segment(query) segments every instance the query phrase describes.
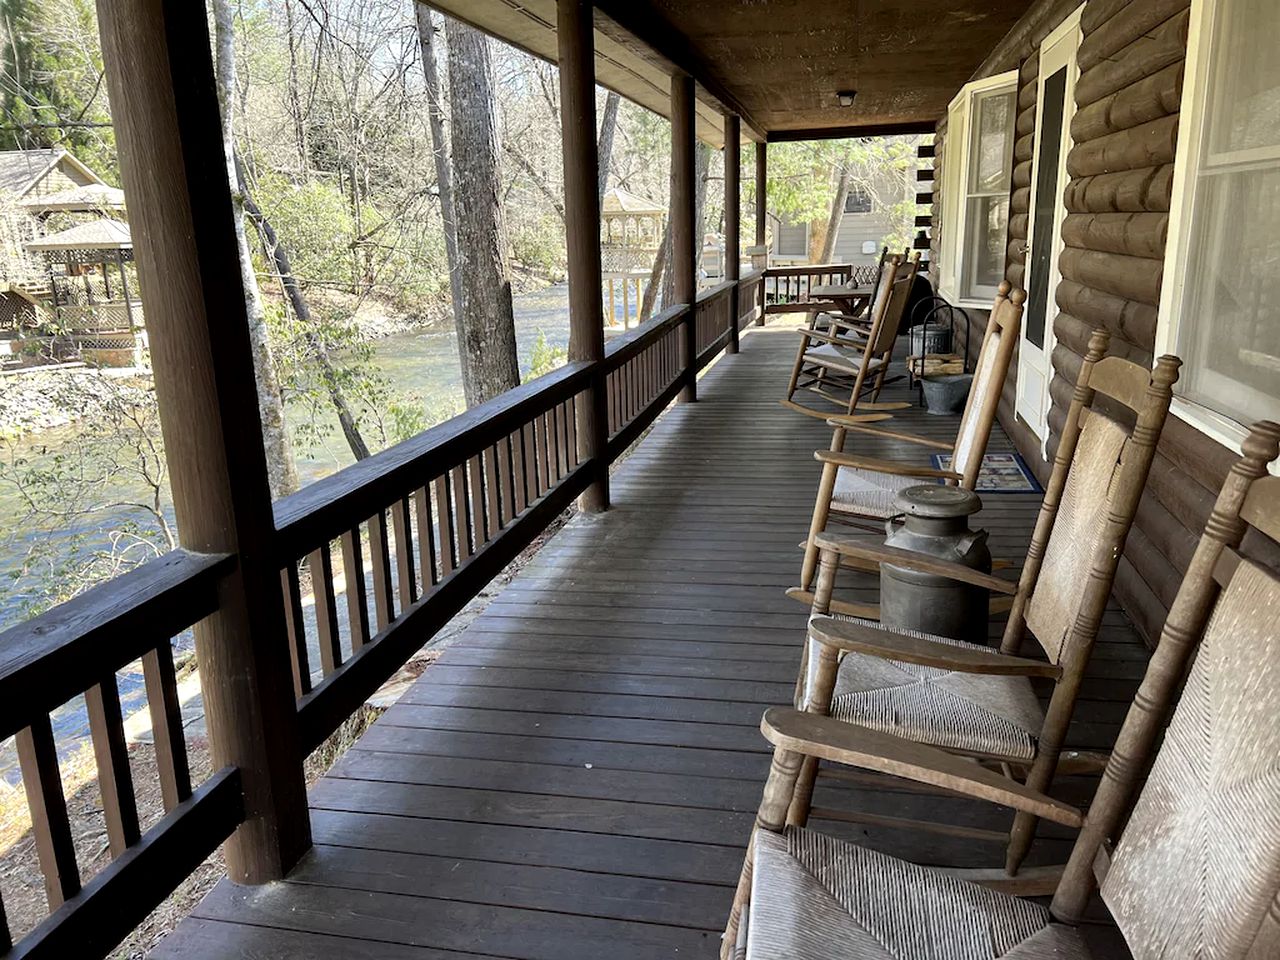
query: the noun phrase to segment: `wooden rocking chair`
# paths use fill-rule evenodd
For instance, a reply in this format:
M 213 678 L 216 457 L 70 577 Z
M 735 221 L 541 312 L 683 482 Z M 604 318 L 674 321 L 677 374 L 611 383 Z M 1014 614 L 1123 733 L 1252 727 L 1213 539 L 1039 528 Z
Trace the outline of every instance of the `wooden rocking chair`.
M 805 389 L 845 409 L 846 416 L 866 410 L 881 415 L 886 411 L 905 409 L 911 405 L 904 402 L 878 403 L 877 398 L 886 381 L 892 353 L 919 265 L 919 253 L 904 264 L 903 258 L 896 255 L 886 259 L 881 269 L 875 296 L 867 316 L 868 326 L 828 313 L 831 329 L 821 331 L 812 325 L 799 331 L 800 341 L 783 405 L 807 415 L 825 419 L 832 413 L 805 407 L 792 399 L 797 390 Z M 848 389 L 848 401 L 832 391 Z M 869 394 L 870 400 L 862 402 L 863 394 Z
M 798 587 L 788 590 L 789 596 L 812 604 L 811 586 L 818 562 L 817 536 L 824 531 L 831 516 L 881 523 L 896 513 L 895 498 L 900 489 L 940 478 L 970 490 L 975 488 L 1014 349 L 1018 341 L 1025 293 L 1001 282 L 976 362 L 973 382 L 954 443 L 947 444 L 916 435 L 869 426 L 864 419 L 833 416 L 826 421 L 834 428 L 830 450 L 814 453 L 823 466 Z M 846 453 L 844 449 L 848 430 L 952 453 L 951 469 L 946 470 Z M 877 618 L 875 608 L 834 601 L 833 612 Z M 879 564 L 848 559 L 846 565 L 875 572 Z
M 862 960 L 951 960 L 978 957 L 1011 960 L 1089 960 L 1090 952 L 1078 928 L 1096 883 L 1135 960 L 1276 960 L 1280 951 L 1280 578 L 1236 553 L 1247 526 L 1272 541 L 1280 539 L 1280 479 L 1265 474 L 1280 449 L 1280 424 L 1257 425 L 1226 481 L 1185 576 L 1087 814 L 982 766 L 887 734 L 792 710 L 770 709 L 761 727 L 775 750 L 720 955 L 737 960 L 810 960 L 846 957 Z M 962 872 L 922 867 L 784 822 L 800 771 L 810 757 L 910 780 L 1013 808 L 1021 819 L 1040 817 L 1081 829 L 1048 908 L 1012 896 L 1002 884 L 971 883 Z M 1131 814 L 1125 816 L 1181 684 L 1182 694 Z
M 1103 356 L 1110 337 L 1101 329 L 1092 335 L 1055 457 L 1055 463 L 1018 584 L 955 563 L 826 532 L 817 536 L 821 564 L 801 676 L 797 680 L 797 707 L 972 757 L 1005 763 L 1027 772 L 1027 786 L 1044 792 L 1055 773 L 1082 679 L 1167 414 L 1181 361 L 1168 355 L 1159 359 L 1153 371 L 1125 359 Z M 840 556 L 894 564 L 1014 597 L 999 652 L 987 646 L 883 627 L 874 621 L 826 615 Z M 818 763 L 809 760 L 798 778 L 791 822 L 801 826 L 807 821 Z M 1010 839 L 1005 869 L 1016 874 L 1031 841 L 1031 829 L 1017 823 Z M 1036 676 L 1055 681 L 1048 709 L 1043 711 L 1029 681 Z M 1028 628 L 1048 660 L 1018 657 Z M 1131 430 L 1099 411 L 1103 397 L 1135 423 Z M 1104 757 L 1074 754 L 1070 766 L 1099 768 Z

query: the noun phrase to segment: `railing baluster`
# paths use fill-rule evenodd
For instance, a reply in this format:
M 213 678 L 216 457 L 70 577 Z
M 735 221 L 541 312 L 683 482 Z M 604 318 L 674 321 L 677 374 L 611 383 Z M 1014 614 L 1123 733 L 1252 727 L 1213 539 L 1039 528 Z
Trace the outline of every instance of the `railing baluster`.
M 451 504 L 451 495 L 449 477 L 443 473 L 434 482 L 436 507 L 438 518 L 437 528 L 439 535 L 441 572 L 442 578 L 452 573 L 456 567 L 456 556 L 450 516 Z
M 418 530 L 418 539 L 419 561 L 424 595 L 430 592 L 431 588 L 440 581 L 440 575 L 436 557 L 434 527 L 432 519 L 430 488 L 422 487 L 414 491 L 413 498 Z
M 369 627 L 366 586 L 360 530 L 356 529 L 342 534 L 341 544 L 352 652 L 359 650 L 369 639 Z
M 580 463 L 577 434 L 577 404 L 589 402 L 589 394 L 576 395 L 565 402 L 568 458 L 570 466 L 576 467 Z
M 162 800 L 167 813 L 189 798 L 192 792 L 189 764 L 171 643 L 165 641 L 142 657 L 145 689 L 152 731 Z M 304 658 L 303 668 L 307 691 L 310 685 Z
M 375 621 L 379 632 L 386 628 L 395 617 L 391 566 L 385 510 L 378 510 L 368 521 L 370 552 L 374 593 Z
M 569 470 L 568 433 L 567 412 L 564 404 L 558 404 L 554 407 L 557 436 L 557 454 L 558 480 L 567 475 Z
M 328 542 L 308 555 L 308 565 L 311 575 L 317 631 L 317 638 L 322 669 L 326 677 L 341 665 L 343 659 L 341 650 L 336 603 L 334 595 L 332 561 Z
M 487 540 L 486 529 L 486 514 L 482 454 L 477 454 L 467 460 L 471 524 L 475 552 L 479 550 Z
M 457 550 L 457 562 L 459 566 L 472 555 L 472 543 L 470 537 L 470 523 L 468 513 L 465 467 L 460 465 L 451 469 L 450 478 L 454 508 L 453 516 L 456 533 L 455 545 Z
M 118 857 L 140 839 L 140 829 L 116 677 L 113 672 L 86 692 L 86 705 L 109 844 L 113 857 Z
M 542 496 L 549 487 L 549 454 L 547 424 L 545 414 L 535 418 L 537 446 L 537 496 Z
M 418 598 L 414 559 L 414 546 L 412 538 L 408 498 L 404 497 L 395 501 L 391 506 L 393 538 L 396 545 L 395 558 L 396 572 L 400 595 L 400 606 L 402 610 Z
M 16 735 L 17 752 L 32 823 L 32 831 L 45 884 L 50 913 L 80 891 L 80 881 L 52 729 L 48 716 L 42 714 Z
M 499 493 L 499 526 L 505 526 L 518 514 L 519 508 L 515 506 L 515 487 L 513 465 L 513 451 L 512 446 L 514 434 L 499 439 L 495 449 L 495 456 L 497 464 Z
M 290 562 L 281 573 L 285 614 L 286 635 L 288 640 L 289 653 L 293 673 L 295 697 L 299 698 L 311 690 L 309 662 L 296 563 Z
M 516 514 L 522 513 L 527 505 L 527 496 L 529 472 L 526 456 L 526 447 L 525 438 L 528 425 L 522 427 L 511 435 L 512 447 L 511 453 L 512 457 L 513 484 L 514 494 L 514 510 Z
M 486 540 L 492 539 L 502 526 L 502 511 L 498 473 L 498 446 L 495 444 L 482 452 L 485 481 L 486 504 L 485 517 Z

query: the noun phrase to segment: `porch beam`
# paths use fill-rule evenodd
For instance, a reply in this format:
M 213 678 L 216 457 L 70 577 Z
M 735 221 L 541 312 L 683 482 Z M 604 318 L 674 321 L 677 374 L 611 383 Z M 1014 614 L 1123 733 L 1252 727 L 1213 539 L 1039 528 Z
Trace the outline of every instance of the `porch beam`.
M 688 306 L 681 346 L 680 363 L 686 382 L 679 395 L 680 402 L 696 401 L 696 361 L 697 357 L 695 259 L 696 196 L 695 183 L 695 130 L 694 79 L 687 75 L 679 75 L 672 78 L 671 97 L 671 186 L 670 190 L 673 294 L 674 301 Z
M 769 131 L 766 140 L 770 143 L 887 136 L 922 134 L 935 133 L 937 119 L 922 121 L 912 121 L 878 124 L 858 124 L 835 127 Z
M 725 256 L 724 275 L 726 280 L 737 282 L 740 278 L 740 175 L 741 171 L 740 130 L 740 118 L 733 114 L 726 114 L 724 122 L 725 136 L 724 156 L 725 184 Z M 730 338 L 725 352 L 735 354 L 739 351 L 738 300 L 734 292 L 730 323 Z
M 153 0 L 98 0 L 97 11 L 123 181 L 128 200 L 141 287 L 145 300 L 155 381 L 180 543 L 193 552 L 237 554 L 237 563 L 218 587 L 218 610 L 195 626 L 195 634 L 214 770 L 230 765 L 241 771 L 246 819 L 226 845 L 227 871 L 236 883 L 261 883 L 283 877 L 311 844 L 277 560 L 273 551 L 274 525 L 246 314 L 204 6 Z
M 710 65 L 695 49 L 688 39 L 648 5 L 630 0 L 595 0 L 596 9 L 656 53 L 673 67 L 673 82 L 681 72 L 696 81 L 726 114 L 733 114 L 740 117 L 752 139 L 763 140 L 767 131 L 730 91 L 714 78 Z
M 584 396 L 576 404 L 578 460 L 592 463 L 593 480 L 579 499 L 580 508 L 589 512 L 600 512 L 608 507 L 607 420 L 606 378 L 597 365 L 604 357 L 600 204 L 599 197 L 599 163 L 596 137 L 593 6 L 590 0 L 559 0 L 557 7 L 557 36 L 559 52 L 565 212 L 566 216 L 570 317 L 569 360 L 596 362 L 597 369 Z

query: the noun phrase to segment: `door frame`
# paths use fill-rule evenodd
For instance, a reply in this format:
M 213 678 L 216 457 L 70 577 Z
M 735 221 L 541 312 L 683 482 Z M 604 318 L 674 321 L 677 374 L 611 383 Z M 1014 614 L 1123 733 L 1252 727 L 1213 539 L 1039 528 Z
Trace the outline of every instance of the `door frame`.
M 1067 158 L 1074 144 L 1070 129 L 1076 109 L 1074 91 L 1079 75 L 1077 56 L 1082 37 L 1080 22 L 1084 7 L 1082 3 L 1043 41 L 1037 53 L 1040 63 L 1037 81 L 1036 120 L 1028 212 L 1027 247 L 1023 285 L 1029 291 L 1032 285 L 1033 248 L 1035 236 L 1039 162 L 1042 150 L 1044 91 L 1046 79 L 1065 65 L 1067 71 L 1057 176 L 1057 195 L 1053 214 L 1052 245 L 1049 258 L 1050 274 L 1046 295 L 1043 348 L 1037 347 L 1027 339 L 1027 324 L 1022 325 L 1016 376 L 1015 413 L 1038 439 L 1042 454 L 1047 458 L 1049 434 L 1048 417 L 1051 408 L 1050 387 L 1053 375 L 1052 354 L 1056 344 L 1053 328 L 1057 288 L 1061 282 L 1060 259 L 1063 247 L 1061 228 L 1066 215 L 1065 192 L 1068 185 Z

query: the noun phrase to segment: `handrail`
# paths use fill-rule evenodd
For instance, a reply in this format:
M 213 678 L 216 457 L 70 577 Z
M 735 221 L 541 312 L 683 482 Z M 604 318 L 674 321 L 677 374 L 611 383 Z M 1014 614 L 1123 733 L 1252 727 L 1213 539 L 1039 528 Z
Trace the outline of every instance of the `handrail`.
M 233 557 L 175 550 L 118 577 L 98 585 L 48 611 L 0 633 L 0 741 L 31 723 L 32 715 L 53 710 L 115 670 L 135 660 L 156 645 L 157 638 L 170 639 L 217 608 L 217 583 L 234 565 Z
M 799 276 L 811 274 L 820 274 L 850 272 L 855 269 L 854 265 L 847 263 L 825 263 L 821 264 L 802 264 L 770 266 L 761 271 L 764 276 Z
M 428 480 L 476 449 L 493 443 L 548 405 L 567 400 L 586 387 L 592 374 L 592 363 L 581 361 L 569 364 L 466 411 L 388 449 L 349 466 L 276 502 L 274 512 L 280 557 L 311 548 L 317 540 L 338 538 L 350 525 L 352 517 L 367 517 L 386 503 L 385 490 L 412 487 Z
M 606 372 L 613 371 L 643 351 L 669 330 L 683 322 L 685 313 L 690 309 L 687 304 L 680 303 L 669 306 L 633 329 L 606 342 L 604 366 Z

